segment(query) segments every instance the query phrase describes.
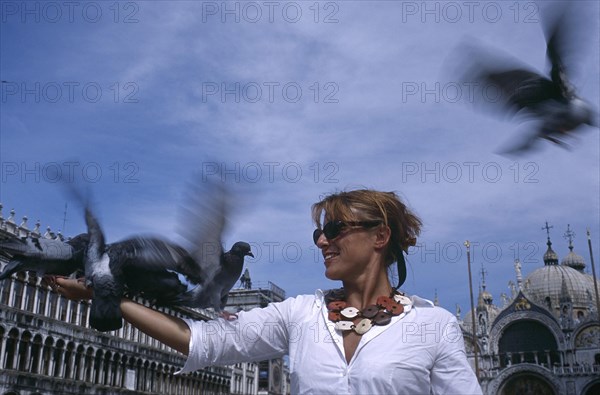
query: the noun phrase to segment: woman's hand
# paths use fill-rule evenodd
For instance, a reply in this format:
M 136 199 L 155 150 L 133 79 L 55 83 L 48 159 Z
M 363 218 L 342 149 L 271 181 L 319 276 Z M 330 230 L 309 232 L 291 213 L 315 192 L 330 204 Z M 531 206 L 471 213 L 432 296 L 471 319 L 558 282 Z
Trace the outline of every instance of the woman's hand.
M 85 285 L 85 279 L 73 279 L 60 276 L 48 276 L 48 282 L 53 289 L 65 297 L 72 300 L 88 300 L 92 298 L 93 294 L 93 290 Z

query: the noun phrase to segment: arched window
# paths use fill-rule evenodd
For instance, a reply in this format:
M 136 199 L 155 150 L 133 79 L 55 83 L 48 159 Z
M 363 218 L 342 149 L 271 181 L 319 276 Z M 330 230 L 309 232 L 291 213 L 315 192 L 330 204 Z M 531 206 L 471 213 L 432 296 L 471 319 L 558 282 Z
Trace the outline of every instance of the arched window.
M 94 383 L 100 384 L 101 385 L 105 384 L 103 380 L 103 373 L 102 369 L 103 363 L 103 351 L 101 350 L 97 350 L 95 355 L 94 362 Z
M 75 355 L 75 345 L 73 342 L 69 342 L 66 347 L 64 359 L 64 373 L 63 377 L 67 379 L 75 379 L 75 373 L 73 369 Z
M 73 376 L 75 380 L 82 380 L 85 358 L 85 353 L 83 345 L 79 345 L 76 350 L 76 352 L 74 358 L 74 369 Z
M 55 319 L 56 319 L 57 304 L 58 296 L 56 292 L 53 291 L 49 293 L 49 297 L 48 301 L 50 309 L 49 310 L 49 317 Z
M 593 383 L 585 392 L 584 395 L 595 395 L 600 394 L 600 382 L 595 382 L 597 383 Z
M 79 315 L 80 313 L 80 307 L 81 303 L 77 301 L 69 301 L 70 309 L 70 317 L 68 317 L 68 322 L 72 323 L 73 324 L 77 324 L 80 319 Z
M 23 295 L 23 289 L 24 285 L 22 280 L 16 279 L 13 284 L 13 298 L 12 307 L 19 308 L 20 308 L 21 303 Z
M 86 301 L 82 301 L 80 307 L 81 305 L 81 315 L 79 325 L 83 326 L 87 326 L 88 324 L 89 304 L 90 303 Z
M 59 339 L 56 343 L 54 350 L 54 355 L 53 362 L 54 366 L 53 377 L 65 377 L 64 375 L 68 370 L 66 364 L 68 360 L 65 351 L 65 343 L 63 339 Z
M 547 365 L 552 365 L 560 361 L 556 339 L 547 327 L 539 322 L 531 320 L 520 320 L 506 327 L 499 341 L 499 351 L 501 366 L 504 367 L 510 364 L 527 363 L 533 363 Z
M 23 371 L 28 371 L 28 359 L 30 350 L 31 342 L 31 334 L 29 331 L 25 331 L 22 335 L 19 343 L 18 358 L 18 370 Z
M 112 385 L 112 377 L 111 360 L 112 356 L 111 352 L 107 352 L 104 356 L 104 362 L 103 367 L 104 377 L 103 382 L 107 385 Z
M 517 374 L 509 378 L 499 391 L 499 395 L 513 395 L 524 394 L 547 395 L 557 395 L 553 388 L 548 382 L 548 380 L 538 375 L 531 373 L 524 373 L 520 374 Z
M 4 369 L 16 369 L 16 356 L 18 344 L 19 333 L 17 329 L 12 329 L 8 334 L 6 345 L 5 356 L 2 366 L 3 365 Z
M 58 299 L 59 307 L 59 311 L 57 316 L 58 317 L 56 318 L 62 322 L 68 322 L 67 319 L 67 313 L 69 302 L 69 300 L 64 297 L 59 297 Z
M 34 337 L 32 344 L 31 351 L 30 366 L 28 370 L 33 373 L 39 373 L 40 361 L 42 349 L 42 338 L 39 334 Z
M 12 277 L 8 277 L 8 278 L 2 281 L 0 281 L 0 304 L 8 305 L 10 297 L 11 291 L 10 291 L 12 280 L 13 282 Z
M 51 375 L 50 365 L 51 357 L 52 357 L 54 340 L 49 336 L 44 343 L 42 354 L 42 370 L 41 374 L 47 376 Z
M 30 282 L 24 284 L 25 291 L 24 292 L 24 297 L 23 310 L 30 312 L 34 312 L 35 296 L 35 291 L 36 289 L 35 284 L 31 284 Z
M 83 379 L 88 382 L 93 382 L 92 379 L 93 372 L 94 358 L 94 352 L 93 348 L 89 347 L 88 348 L 86 352 L 84 367 L 85 371 L 84 377 Z
M 47 301 L 48 291 L 46 287 L 42 286 L 41 285 L 38 289 L 38 293 L 37 306 L 35 313 L 42 315 L 46 314 L 45 313 L 45 309 Z

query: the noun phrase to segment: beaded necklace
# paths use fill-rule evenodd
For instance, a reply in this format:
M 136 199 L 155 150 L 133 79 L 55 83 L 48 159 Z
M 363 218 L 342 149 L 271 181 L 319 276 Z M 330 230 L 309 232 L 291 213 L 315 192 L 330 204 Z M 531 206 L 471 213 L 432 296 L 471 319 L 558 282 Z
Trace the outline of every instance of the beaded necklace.
M 383 326 L 390 323 L 393 316 L 397 316 L 408 313 L 412 307 L 412 301 L 403 293 L 394 290 L 389 296 L 381 296 L 377 298 L 376 304 L 368 306 L 362 310 L 347 305 L 343 288 L 327 291 L 325 299 L 329 313 L 328 317 L 330 321 L 334 322 L 336 330 L 347 331 L 352 330 L 357 334 L 362 335 L 371 329 L 374 325 Z M 355 318 L 362 318 L 358 323 L 354 323 Z

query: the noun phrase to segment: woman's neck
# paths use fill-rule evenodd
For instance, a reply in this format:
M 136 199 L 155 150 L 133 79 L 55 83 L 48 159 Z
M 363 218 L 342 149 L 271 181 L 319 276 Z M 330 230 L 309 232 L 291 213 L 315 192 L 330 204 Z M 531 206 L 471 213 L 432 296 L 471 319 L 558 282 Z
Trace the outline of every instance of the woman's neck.
M 377 276 L 367 276 L 364 278 L 360 278 L 352 282 L 344 282 L 344 289 L 347 303 L 351 306 L 361 309 L 369 305 L 375 304 L 378 297 L 383 295 L 388 296 L 392 293 L 393 288 L 390 284 L 386 273 L 385 272 Z

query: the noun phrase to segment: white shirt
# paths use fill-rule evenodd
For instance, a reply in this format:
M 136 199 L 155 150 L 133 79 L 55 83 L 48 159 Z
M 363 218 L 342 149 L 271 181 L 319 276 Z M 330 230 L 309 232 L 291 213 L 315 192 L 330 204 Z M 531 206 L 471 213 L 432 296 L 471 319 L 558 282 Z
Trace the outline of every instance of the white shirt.
M 342 335 L 328 318 L 322 291 L 318 290 L 315 295 L 303 295 L 246 312 L 239 312 L 237 320 L 229 321 L 221 319 L 206 322 L 185 320 L 191 331 L 188 359 L 180 373 L 191 372 L 210 365 L 228 365 L 246 361 L 257 361 L 281 357 L 289 353 L 292 394 L 387 394 L 428 395 L 432 394 L 457 395 L 483 394 L 467 359 L 461 330 L 454 316 L 448 312 L 417 296 L 412 296 L 413 308 L 407 313 L 394 317 L 387 326 L 374 326 L 361 337 L 359 344 L 350 362 L 346 362 Z

